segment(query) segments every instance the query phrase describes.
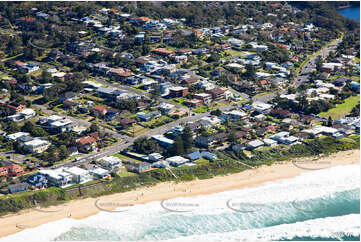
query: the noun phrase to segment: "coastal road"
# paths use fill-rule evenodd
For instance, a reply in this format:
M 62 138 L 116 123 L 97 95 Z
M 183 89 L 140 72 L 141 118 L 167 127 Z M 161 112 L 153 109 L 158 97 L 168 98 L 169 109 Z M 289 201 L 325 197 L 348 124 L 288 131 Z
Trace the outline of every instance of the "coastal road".
M 89 154 L 84 155 L 74 162 L 70 162 L 53 166 L 52 169 L 55 169 L 61 167 L 66 167 L 77 166 L 88 163 L 96 159 L 111 155 L 127 148 L 138 138 L 143 136 L 148 137 L 153 135 L 162 134 L 166 132 L 171 129 L 171 128 L 184 123 L 197 121 L 201 118 L 209 115 L 209 112 L 204 112 L 206 113 L 197 114 L 193 116 L 187 116 L 179 119 L 172 122 L 151 130 L 138 136 L 134 137 L 123 136 L 122 142 L 115 144 L 100 151 L 100 152 Z M 226 106 L 220 107 L 220 111 L 227 111 L 234 108 L 231 104 Z
M 304 65 L 297 76 L 295 77 L 295 81 L 292 87 L 296 88 L 300 86 L 301 84 L 309 81 L 309 78 L 312 72 L 316 67 L 316 60 L 318 56 L 320 56 L 324 58 L 328 56 L 331 51 L 335 51 L 336 50 L 338 45 L 342 42 L 342 38 L 335 40 L 331 45 L 322 48 L 318 54 L 311 57 L 309 61 L 306 63 Z M 286 94 L 288 90 L 284 90 L 270 94 L 267 95 L 254 97 L 252 98 L 253 102 L 267 102 L 274 98 L 277 94 Z

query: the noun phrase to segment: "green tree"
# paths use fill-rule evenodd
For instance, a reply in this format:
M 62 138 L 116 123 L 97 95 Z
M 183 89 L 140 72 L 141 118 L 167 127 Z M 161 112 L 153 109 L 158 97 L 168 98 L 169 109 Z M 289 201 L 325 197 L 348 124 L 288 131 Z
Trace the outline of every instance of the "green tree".
M 328 117 L 327 126 L 330 127 L 331 127 L 333 123 L 333 120 L 331 116 Z
M 61 160 L 66 159 L 69 155 L 69 153 L 65 145 L 61 145 L 59 149 L 59 159 Z
M 183 129 L 182 138 L 184 149 L 184 151 L 187 152 L 192 148 L 193 144 L 193 133 L 190 127 L 188 125 Z
M 184 153 L 184 145 L 182 140 L 178 135 L 175 139 L 174 144 L 168 149 L 168 153 L 171 155 L 175 156 L 176 155 L 183 155 Z
M 8 132 L 11 133 L 19 132 L 20 131 L 20 127 L 15 123 L 13 122 L 9 122 L 7 129 Z
M 52 78 L 51 73 L 47 72 L 48 71 L 43 71 L 41 75 L 41 83 L 48 83 L 52 81 Z

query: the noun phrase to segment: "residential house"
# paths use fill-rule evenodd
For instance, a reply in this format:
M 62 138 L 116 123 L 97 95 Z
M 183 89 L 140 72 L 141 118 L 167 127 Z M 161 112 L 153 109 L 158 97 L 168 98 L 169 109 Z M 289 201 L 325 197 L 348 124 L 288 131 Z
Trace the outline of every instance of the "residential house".
M 163 102 L 161 104 L 160 102 L 159 109 L 162 113 L 162 114 L 166 114 L 167 115 L 171 113 L 175 110 L 175 105 Z
M 103 168 L 108 170 L 113 171 L 119 170 L 122 164 L 122 160 L 120 158 L 113 156 L 106 156 L 108 157 L 103 157 L 100 159 L 99 160 L 100 163 Z
M 198 93 L 193 95 L 194 98 L 202 101 L 205 105 L 209 105 L 212 101 L 212 97 L 211 94 L 205 93 Z
M 290 136 L 290 133 L 285 131 L 282 132 L 280 132 L 269 137 L 271 139 L 276 141 L 280 143 L 289 145 L 294 143 L 298 141 L 300 139 L 294 136 Z
M 259 112 L 260 113 L 268 113 L 272 107 L 272 105 L 270 104 L 265 103 L 261 102 L 254 102 L 252 105 L 255 111 Z
M 198 160 L 198 159 L 202 158 L 201 152 L 197 151 L 195 152 L 194 152 L 187 154 L 187 157 L 192 161 Z
M 48 181 L 49 184 L 55 186 L 62 187 L 68 185 L 72 183 L 72 175 L 66 172 L 61 168 L 57 168 L 59 169 L 40 170 L 39 169 L 38 174 L 44 175 Z
M 69 173 L 72 177 L 72 182 L 77 184 L 84 183 L 91 180 L 91 178 L 89 173 L 87 170 L 75 166 L 71 167 L 62 169 L 67 173 Z
M 195 108 L 203 104 L 202 100 L 196 99 L 190 99 L 192 100 L 187 100 L 185 103 L 188 107 Z
M 27 183 L 32 186 L 38 188 L 42 188 L 47 187 L 48 181 L 44 175 L 40 174 L 33 174 L 26 179 L 26 183 Z
M 80 138 L 76 139 L 75 144 L 76 142 L 79 151 L 86 152 L 90 152 L 94 151 L 97 147 L 97 145 L 96 141 L 97 141 L 94 137 L 88 136 L 87 136 Z
M 176 54 L 172 51 L 161 48 L 155 48 L 157 49 L 153 49 L 151 52 L 158 55 L 165 57 L 168 57 L 173 55 Z
M 233 111 L 226 112 L 224 113 L 226 118 L 228 118 L 228 117 L 232 120 L 240 120 L 246 117 L 247 117 L 247 113 L 244 112 L 240 110 L 231 110 Z
M 126 165 L 127 170 L 132 171 L 137 173 L 141 173 L 146 171 L 150 169 L 151 168 L 151 164 L 147 162 L 142 162 L 140 163 L 135 163 L 131 165 Z
M 15 193 L 25 191 L 29 190 L 28 189 L 28 184 L 26 183 L 17 183 L 19 184 L 14 184 L 8 185 L 8 189 L 9 193 Z
M 119 123 L 119 125 L 123 128 L 121 129 L 125 129 L 132 126 L 133 125 L 137 123 L 137 121 L 133 119 L 124 118 L 120 120 Z
M 99 105 L 94 106 L 92 108 L 92 112 L 94 115 L 94 116 L 98 117 L 102 117 L 106 115 L 107 113 L 107 108 L 105 106 Z
M 159 145 L 163 146 L 164 147 L 169 147 L 173 145 L 174 143 L 174 141 L 165 137 L 162 135 L 154 135 L 152 136 L 151 137 L 151 138 L 159 143 Z
M 117 80 L 123 81 L 130 77 L 134 76 L 134 72 L 133 74 L 131 71 L 123 69 L 124 68 L 111 68 L 107 74 L 108 76 L 113 77 Z
M 13 133 L 5 136 L 5 139 L 8 141 L 16 141 L 21 138 L 21 137 L 26 136 L 28 137 L 30 134 L 31 133 L 23 132 L 15 132 L 17 133 Z
M 10 164 L 4 167 L 8 170 L 8 175 L 12 176 L 16 176 L 21 174 L 25 171 L 24 170 L 20 165 L 16 164 Z
M 12 121 L 17 122 L 31 118 L 36 116 L 36 112 L 32 109 L 28 108 L 25 108 L 20 112 L 16 114 L 12 115 L 6 117 L 6 119 Z
M 189 159 L 187 159 L 181 156 L 172 156 L 174 157 L 170 157 L 165 160 L 168 162 L 169 162 L 169 164 L 173 166 L 178 167 L 185 164 L 189 162 Z
M 302 130 L 302 132 L 315 135 L 315 136 L 326 135 L 334 135 L 339 132 L 338 131 L 337 129 L 331 127 L 321 126 L 318 125 L 316 126 L 311 127 L 313 128 Z
M 7 107 L 11 110 L 9 111 L 13 114 L 16 114 L 22 111 L 25 107 L 26 106 L 16 103 L 13 102 L 13 103 L 8 104 Z
M 253 150 L 255 149 L 263 146 L 264 144 L 263 142 L 257 139 L 255 140 L 253 140 L 247 143 L 246 142 L 246 146 L 249 150 Z
M 94 167 L 88 170 L 90 175 L 91 175 L 96 179 L 100 179 L 110 176 L 110 172 L 109 170 L 94 166 Z
M 69 100 L 67 101 L 71 101 L 77 98 L 78 98 L 78 94 L 73 92 L 65 92 L 61 94 L 60 93 L 58 100 L 59 103 L 64 103 L 62 102 Z
M 224 94 L 226 90 L 222 88 L 213 88 L 215 89 L 208 90 L 208 92 L 212 97 L 213 100 L 220 100 L 225 98 L 225 95 Z
M 149 112 L 147 113 L 143 112 L 139 112 L 137 113 L 137 117 L 143 121 L 148 121 L 154 118 L 157 118 L 161 116 L 161 113 L 157 111 L 152 111 L 154 112 Z
M 219 126 L 221 124 L 222 120 L 216 116 L 212 115 L 210 116 L 202 117 L 198 122 L 205 128 L 209 128 L 215 126 Z
M 289 118 L 291 116 L 291 112 L 287 110 L 281 109 L 273 109 L 272 111 L 271 109 L 270 115 L 275 117 L 278 118 L 284 119 L 285 118 Z
M 67 132 L 71 132 L 73 130 L 74 124 L 72 120 L 68 119 L 61 119 L 50 123 L 49 125 L 45 127 L 46 129 L 53 133 Z
M 50 142 L 38 138 L 34 138 L 33 140 L 28 141 L 24 143 L 23 148 L 26 152 L 33 153 L 41 153 L 45 151 L 50 145 Z
M 277 141 L 267 138 L 263 139 L 263 141 L 266 146 L 273 147 L 277 146 Z
M 188 93 L 188 88 L 179 86 L 175 86 L 177 87 L 173 87 L 169 88 L 169 96 L 172 98 L 183 97 L 187 95 Z

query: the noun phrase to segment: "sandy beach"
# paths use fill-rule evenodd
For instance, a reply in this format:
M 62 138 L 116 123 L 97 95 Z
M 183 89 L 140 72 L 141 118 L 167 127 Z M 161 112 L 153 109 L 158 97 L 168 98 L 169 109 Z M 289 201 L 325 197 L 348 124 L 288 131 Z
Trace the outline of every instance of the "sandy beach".
M 327 157 L 300 159 L 294 161 L 280 162 L 271 166 L 264 166 L 239 173 L 225 176 L 219 176 L 211 179 L 177 183 L 173 182 L 160 183 L 155 186 L 147 188 L 141 188 L 128 192 L 109 195 L 97 198 L 91 198 L 75 200 L 62 205 L 44 208 L 40 211 L 35 209 L 30 209 L 22 211 L 16 214 L 11 214 L 0 218 L 0 237 L 16 233 L 24 229 L 31 228 L 53 221 L 69 217 L 76 219 L 81 219 L 96 214 L 100 211 L 95 205 L 97 200 L 108 204 L 107 209 L 111 210 L 122 205 L 131 204 L 143 204 L 148 202 L 165 200 L 177 197 L 182 197 L 208 194 L 254 186 L 267 182 L 294 177 L 305 172 L 311 172 L 318 169 L 322 169 L 344 165 L 360 165 L 360 150 L 351 150 L 337 153 Z

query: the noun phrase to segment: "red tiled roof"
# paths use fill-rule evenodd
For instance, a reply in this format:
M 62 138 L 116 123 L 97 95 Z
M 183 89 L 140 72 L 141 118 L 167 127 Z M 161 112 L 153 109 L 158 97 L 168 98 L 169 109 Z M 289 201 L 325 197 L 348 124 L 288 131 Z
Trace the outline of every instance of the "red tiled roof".
M 157 49 L 153 49 L 152 52 L 164 54 L 169 55 L 171 55 L 175 53 L 172 51 L 161 48 L 155 48 Z
M 90 136 L 85 136 L 87 137 L 83 137 L 76 140 L 76 143 L 82 145 L 84 145 L 94 143 L 96 142 L 96 139 L 95 138 Z
M 97 105 L 93 107 L 93 110 L 97 111 L 101 111 L 102 112 L 107 110 L 107 108 L 105 106 Z
M 23 17 L 19 19 L 22 21 L 25 22 L 33 22 L 37 20 L 33 17 Z
M 147 22 L 151 20 L 147 17 L 141 16 L 143 17 L 138 17 L 137 20 L 138 20 L 144 21 Z
M 270 125 L 266 127 L 267 129 L 271 131 L 275 131 L 276 129 L 277 128 L 273 125 Z

